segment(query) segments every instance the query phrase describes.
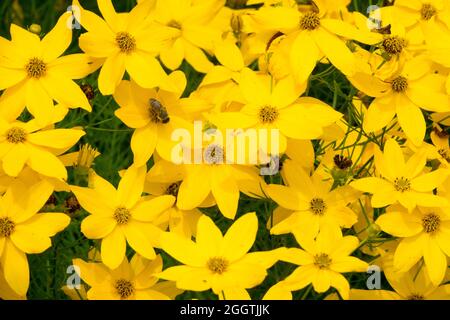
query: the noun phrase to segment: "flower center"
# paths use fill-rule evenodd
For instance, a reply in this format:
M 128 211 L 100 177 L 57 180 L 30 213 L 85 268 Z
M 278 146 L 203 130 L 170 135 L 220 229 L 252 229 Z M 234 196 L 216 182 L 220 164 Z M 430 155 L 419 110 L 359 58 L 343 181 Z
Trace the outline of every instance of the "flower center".
M 177 197 L 179 189 L 181 182 L 175 182 L 168 186 L 165 193 L 168 195 L 174 195 L 172 196 Z
M 26 141 L 27 133 L 23 128 L 17 127 L 11 127 L 6 133 L 6 139 L 8 142 L 16 144 L 25 142 Z
M 408 81 L 405 77 L 401 76 L 399 76 L 392 81 L 391 86 L 393 90 L 394 91 L 398 93 L 405 92 L 408 87 Z
M 204 152 L 204 159 L 207 164 L 214 164 L 223 163 L 224 159 L 224 152 L 222 147 L 216 144 L 210 144 L 212 145 L 208 145 Z
M 420 294 L 411 294 L 408 298 L 408 300 L 424 300 L 424 296 Z
M 441 222 L 441 220 L 439 216 L 437 214 L 433 213 L 429 213 L 422 218 L 422 224 L 425 232 L 428 233 L 432 233 L 438 230 L 440 226 Z
M 308 12 L 301 17 L 300 22 L 299 24 L 301 29 L 306 30 L 313 30 L 317 29 L 320 25 L 320 19 L 316 12 Z
M 407 43 L 406 40 L 397 36 L 390 36 L 386 38 L 382 41 L 382 46 L 387 53 L 391 55 L 396 55 L 401 53 L 404 48 L 405 48 Z
M 215 274 L 221 274 L 227 271 L 228 265 L 229 267 L 229 262 L 225 258 L 219 257 L 213 257 L 209 259 L 207 263 L 207 266 L 210 271 Z
M 317 253 L 314 257 L 314 265 L 315 265 L 321 269 L 327 268 L 331 265 L 332 261 L 328 254 L 322 253 L 318 254 Z
M 31 58 L 25 67 L 28 77 L 31 78 L 39 79 L 41 77 L 45 76 L 45 75 L 47 71 L 47 65 L 41 59 L 34 57 L 36 58 Z
M 396 177 L 394 181 L 394 186 L 396 190 L 402 192 L 409 191 L 411 187 L 411 183 L 410 180 L 404 177 Z
M 123 300 L 128 298 L 134 293 L 135 289 L 133 284 L 131 281 L 123 279 L 120 279 L 115 282 L 114 287 L 116 289 L 117 293 L 120 297 Z
M 175 20 L 171 20 L 167 25 L 167 26 L 177 29 L 181 30 L 182 27 L 180 23 L 179 22 Z
M 152 122 L 157 123 L 161 123 L 165 124 L 169 122 L 170 120 L 167 110 L 162 104 L 159 100 L 152 98 L 149 101 L 150 108 L 149 109 L 150 117 Z
M 310 202 L 310 209 L 314 214 L 319 215 L 323 215 L 327 208 L 327 207 L 324 200 L 320 198 L 313 198 Z
M 123 207 L 118 207 L 115 211 L 113 215 L 113 217 L 119 225 L 123 225 L 128 223 L 131 217 L 131 213 L 130 212 L 127 208 Z
M 423 4 L 422 8 L 421 9 L 421 16 L 423 20 L 430 20 L 437 12 L 436 8 L 433 5 L 429 4 Z
M 338 168 L 343 170 L 348 168 L 352 166 L 352 160 L 348 158 L 341 155 L 335 155 L 333 159 L 334 161 L 334 163 Z
M 2 238 L 6 238 L 8 237 L 14 232 L 15 228 L 15 223 L 7 217 L 4 217 L 0 218 L 0 237 Z
M 135 50 L 136 46 L 136 41 L 134 37 L 130 34 L 127 32 L 118 32 L 116 35 L 116 42 L 121 52 L 128 54 L 129 54 Z
M 260 122 L 262 122 L 264 124 L 270 124 L 274 122 L 278 117 L 279 116 L 279 112 L 275 107 L 269 106 L 265 106 L 261 108 L 259 112 L 259 116 Z

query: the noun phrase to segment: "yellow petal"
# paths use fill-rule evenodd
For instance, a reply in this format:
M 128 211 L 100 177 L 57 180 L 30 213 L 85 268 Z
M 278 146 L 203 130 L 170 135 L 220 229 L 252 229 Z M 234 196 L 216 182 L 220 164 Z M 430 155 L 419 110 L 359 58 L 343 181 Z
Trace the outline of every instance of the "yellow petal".
M 132 208 L 137 202 L 140 198 L 143 191 L 146 172 L 146 166 L 138 167 L 132 166 L 127 169 L 120 182 L 117 190 L 118 194 L 119 202 L 123 205 L 128 208 Z
M 114 55 L 107 58 L 99 74 L 98 83 L 100 91 L 105 95 L 113 94 L 116 88 L 122 79 L 125 72 L 125 56 L 119 53 Z
M 248 252 L 252 246 L 256 238 L 256 234 L 258 229 L 258 220 L 255 213 L 247 213 L 236 221 L 228 230 L 223 239 L 221 251 L 221 255 L 228 259 L 232 262 L 237 260 L 244 256 Z
M 50 62 L 54 60 L 58 57 L 62 55 L 69 46 L 72 40 L 72 29 L 68 28 L 67 24 L 69 20 L 73 13 L 66 12 L 59 18 L 57 23 L 53 29 L 43 38 L 41 43 L 42 47 L 43 53 L 42 57 L 45 62 Z
M 11 288 L 18 294 L 22 296 L 26 295 L 29 285 L 29 268 L 27 258 L 25 254 L 21 251 L 10 241 L 6 241 L 1 258 L 1 262 L 3 269 L 5 279 Z
M 89 215 L 82 221 L 81 226 L 81 231 L 87 238 L 92 239 L 100 239 L 104 238 L 110 234 L 117 225 L 116 221 L 111 217 L 105 217 L 94 215 Z
M 304 83 L 308 78 L 312 72 L 315 67 L 317 62 L 320 58 L 319 50 L 315 42 L 309 33 L 304 31 L 299 32 L 294 41 L 290 53 L 290 63 L 292 67 L 293 75 L 298 83 Z
M 126 242 L 125 237 L 121 228 L 115 228 L 111 233 L 102 240 L 101 247 L 101 255 L 103 263 L 111 269 L 115 269 L 121 264 L 125 257 L 126 247 Z
M 324 29 L 320 28 L 313 33 L 314 39 L 317 45 L 334 66 L 335 66 L 343 73 L 348 76 L 352 76 L 356 71 L 356 62 L 355 58 L 350 50 L 343 41 L 338 38 L 337 36 L 332 34 Z

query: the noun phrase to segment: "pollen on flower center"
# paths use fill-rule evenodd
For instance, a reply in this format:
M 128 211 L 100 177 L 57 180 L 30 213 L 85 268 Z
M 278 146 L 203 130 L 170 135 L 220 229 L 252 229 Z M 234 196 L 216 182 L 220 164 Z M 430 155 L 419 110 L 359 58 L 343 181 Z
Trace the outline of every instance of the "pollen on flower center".
M 332 261 L 328 254 L 322 253 L 318 254 L 317 253 L 314 257 L 314 265 L 315 265 L 321 269 L 327 268 L 331 265 Z
M 394 181 L 394 186 L 396 190 L 402 192 L 409 191 L 411 187 L 411 181 L 408 179 L 404 177 L 396 177 Z
M 272 123 L 278 118 L 279 114 L 279 112 L 275 107 L 271 106 L 265 106 L 261 108 L 259 112 L 259 117 L 260 121 L 264 124 L 268 124 Z
M 179 189 L 181 182 L 177 182 L 170 184 L 167 188 L 165 193 L 168 195 L 174 195 L 172 196 L 177 197 Z
M 0 238 L 6 238 L 8 237 L 14 232 L 15 228 L 15 223 L 7 217 L 3 217 L 1 218 L 0 219 Z
M 119 225 L 123 225 L 128 223 L 131 217 L 131 213 L 130 212 L 127 208 L 123 207 L 118 207 L 115 211 L 113 215 L 113 217 Z
M 25 67 L 28 77 L 38 79 L 46 75 L 47 70 L 47 66 L 44 61 L 38 58 L 34 57 L 29 60 Z
M 127 32 L 118 32 L 115 39 L 118 46 L 121 52 L 128 54 L 129 54 L 135 50 L 136 46 L 136 41 L 134 37 L 130 34 Z
M 299 24 L 301 29 L 306 30 L 313 30 L 317 29 L 320 25 L 320 19 L 316 12 L 308 12 L 301 17 L 300 22 Z
M 314 214 L 319 215 L 323 215 L 326 210 L 327 207 L 325 202 L 323 199 L 319 198 L 313 198 L 310 202 L 310 209 Z
M 167 110 L 159 100 L 152 98 L 148 101 L 150 106 L 149 111 L 150 117 L 152 122 L 157 123 L 161 123 L 165 124 L 169 122 L 170 120 Z
M 401 76 L 399 76 L 393 80 L 391 84 L 392 90 L 398 93 L 404 92 L 408 87 L 408 81 L 405 77 Z
M 411 294 L 408 298 L 408 300 L 424 300 L 424 296 L 420 294 Z
M 406 46 L 406 40 L 397 36 L 389 36 L 383 40 L 382 45 L 383 49 L 389 54 L 394 55 L 400 54 L 402 51 Z
M 223 163 L 224 159 L 224 151 L 222 147 L 216 144 L 211 144 L 206 147 L 206 148 L 204 152 L 204 161 L 208 164 L 214 164 Z
M 429 4 L 423 4 L 422 8 L 421 9 L 421 16 L 423 20 L 430 20 L 437 12 L 436 8 L 433 5 Z
M 207 268 L 215 274 L 221 274 L 227 271 L 227 270 L 229 263 L 225 258 L 221 257 L 211 257 L 207 262 Z
M 121 299 L 126 299 L 128 298 L 134 293 L 135 289 L 133 284 L 131 281 L 123 279 L 120 279 L 115 282 L 114 287 L 116 290 Z
M 441 223 L 441 219 L 440 219 L 439 215 L 438 215 L 434 213 L 429 213 L 422 218 L 422 224 L 425 232 L 428 233 L 432 233 L 438 230 Z
M 6 133 L 6 139 L 8 142 L 16 144 L 25 142 L 27 137 L 27 133 L 23 128 L 17 127 L 11 127 Z

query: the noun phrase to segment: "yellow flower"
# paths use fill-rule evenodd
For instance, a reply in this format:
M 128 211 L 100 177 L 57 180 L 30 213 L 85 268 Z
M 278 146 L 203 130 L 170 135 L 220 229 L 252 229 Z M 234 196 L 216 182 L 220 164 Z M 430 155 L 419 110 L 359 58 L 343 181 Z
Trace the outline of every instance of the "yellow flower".
M 450 26 L 450 18 L 448 9 L 448 5 L 445 0 L 416 0 L 412 1 L 404 0 L 397 0 L 394 4 L 394 10 L 395 20 L 392 22 L 398 23 L 410 28 L 418 27 L 422 27 L 426 30 L 426 25 L 432 23 L 447 31 Z
M 221 30 L 212 27 L 211 23 L 225 3 L 223 0 L 197 1 L 188 1 L 167 0 L 163 1 L 157 1 L 155 9 L 152 13 L 154 18 L 155 25 L 169 30 L 172 35 L 168 47 L 161 51 L 160 57 L 165 66 L 172 70 L 178 69 L 184 59 L 191 64 L 193 68 L 200 72 L 207 73 L 213 66 L 203 51 L 204 50 L 212 53 L 215 43 L 221 41 Z
M 178 288 L 187 290 L 200 291 L 212 289 L 215 294 L 219 295 L 227 289 L 240 288 L 246 289 L 251 288 L 261 283 L 267 275 L 266 270 L 277 261 L 277 257 L 283 248 L 271 251 L 248 253 L 255 240 L 258 227 L 258 220 L 255 213 L 249 213 L 236 220 L 223 237 L 220 230 L 208 216 L 202 216 L 198 221 L 196 243 L 192 241 L 173 233 L 165 233 L 161 239 L 162 249 L 184 265 L 171 267 L 156 276 L 163 279 L 175 281 Z
M 430 137 L 434 146 L 433 153 L 434 158 L 440 161 L 444 167 L 450 168 L 450 153 L 449 140 L 449 136 L 446 132 L 439 129 L 439 128 L 435 127 L 435 129 L 430 133 Z
M 121 107 L 114 114 L 128 126 L 135 129 L 131 141 L 131 147 L 134 157 L 134 164 L 137 166 L 145 165 L 156 149 L 159 155 L 168 160 L 172 160 L 172 151 L 177 142 L 172 140 L 172 134 L 178 129 L 184 128 L 188 130 L 192 130 L 192 125 L 184 119 L 185 115 L 183 108 L 183 102 L 180 98 L 186 86 L 186 79 L 184 74 L 180 71 L 175 71 L 169 77 L 170 81 L 179 86 L 177 92 L 171 92 L 160 89 L 145 89 L 139 86 L 133 81 L 122 81 L 115 93 L 114 97 Z
M 299 83 L 305 82 L 315 67 L 317 62 L 325 57 L 337 68 L 346 75 L 352 75 L 356 70 L 356 60 L 350 50 L 345 43 L 340 37 L 357 40 L 364 43 L 370 44 L 374 44 L 380 41 L 381 35 L 365 31 L 359 30 L 348 22 L 338 19 L 328 18 L 324 16 L 326 12 L 322 11 L 318 12 L 311 9 L 305 12 L 300 12 L 295 6 L 287 7 L 263 7 L 254 14 L 254 20 L 260 25 L 262 29 L 279 31 L 287 35 L 286 40 L 290 46 L 290 51 L 289 58 L 292 69 L 291 73 Z
M 343 116 L 321 101 L 310 97 L 299 97 L 305 89 L 305 85 L 296 85 L 292 78 L 286 78 L 274 83 L 268 75 L 259 75 L 248 69 L 244 69 L 240 81 L 240 85 L 245 105 L 239 112 L 226 112 L 209 115 L 209 120 L 220 128 L 228 128 L 245 129 L 249 128 L 262 129 L 280 129 L 279 152 L 285 152 L 287 137 L 295 139 L 316 139 L 323 133 L 323 128 L 339 120 Z
M 88 32 L 81 35 L 79 41 L 80 48 L 89 55 L 104 60 L 98 79 L 99 90 L 105 95 L 113 94 L 117 88 L 126 70 L 131 78 L 143 87 L 150 88 L 163 85 L 167 76 L 156 58 L 160 51 L 171 36 L 165 29 L 148 25 L 147 20 L 153 1 L 146 1 L 139 4 L 128 13 L 116 13 L 111 0 L 97 0 L 98 5 L 105 21 L 93 13 L 82 8 L 77 0 L 72 3 L 79 9 L 79 22 Z
M 127 242 L 136 252 L 148 259 L 155 259 L 154 247 L 158 245 L 159 236 L 162 231 L 152 223 L 156 218 L 173 205 L 175 198 L 169 195 L 158 197 L 150 200 L 140 199 L 143 191 L 146 171 L 145 166 L 139 168 L 131 166 L 124 174 L 117 189 L 107 181 L 97 175 L 92 178 L 93 189 L 72 186 L 72 190 L 83 208 L 91 214 L 82 221 L 81 230 L 86 237 L 92 239 L 102 239 L 101 248 L 101 255 L 103 263 L 112 269 L 118 268 L 125 256 Z
M 47 124 L 51 121 L 54 110 L 53 100 L 70 107 L 80 107 L 90 112 L 91 107 L 85 95 L 78 85 L 72 80 L 81 79 L 93 71 L 91 58 L 84 54 L 73 54 L 60 57 L 69 46 L 72 40 L 72 30 L 67 27 L 67 22 L 70 18 L 70 13 L 66 13 L 61 16 L 56 25 L 42 40 L 36 35 L 16 25 L 12 24 L 10 29 L 12 40 L 10 41 L 0 37 L 0 74 L 2 74 L 0 81 L 0 91 L 6 89 L 0 100 L 0 113 L 10 121 L 15 119 L 19 116 L 26 106 L 29 112 L 43 124 Z
M 184 164 L 184 171 L 185 175 L 179 187 L 177 197 L 177 207 L 182 210 L 192 210 L 200 206 L 211 206 L 216 203 L 221 213 L 229 219 L 234 219 L 237 212 L 240 193 L 241 191 L 250 197 L 262 197 L 262 185 L 264 185 L 264 181 L 259 174 L 259 169 L 250 165 L 237 163 L 237 159 L 230 159 L 228 150 L 232 149 L 222 144 L 213 142 L 206 145 L 201 149 L 187 150 L 193 153 L 194 158 L 198 155 L 201 163 L 195 163 L 195 158 L 192 164 Z M 244 151 L 240 150 L 246 155 L 250 154 L 248 148 Z M 211 203 L 210 198 L 213 197 L 215 201 Z M 236 150 L 234 155 L 237 155 Z
M 154 196 L 171 195 L 177 198 L 178 196 L 179 188 L 185 175 L 184 165 L 177 165 L 161 159 L 156 161 L 147 174 L 144 191 Z M 190 239 L 194 235 L 195 237 L 198 220 L 202 215 L 201 211 L 196 208 L 189 210 L 180 210 L 175 203 L 172 207 L 166 211 L 168 217 L 163 221 L 168 226 L 170 231 L 184 236 Z M 215 205 L 215 200 L 211 194 L 199 207 L 209 207 Z
M 303 249 L 293 248 L 288 248 L 283 256 L 280 260 L 292 263 L 301 266 L 296 269 L 284 280 L 279 285 L 291 291 L 295 291 L 303 288 L 312 283 L 314 290 L 319 293 L 325 292 L 331 287 L 336 288 L 343 299 L 348 299 L 350 287 L 348 281 L 341 273 L 350 272 L 366 272 L 368 265 L 366 262 L 350 255 L 358 246 L 359 240 L 353 236 L 347 236 L 343 237 L 341 231 L 335 228 L 324 228 L 319 234 L 315 240 L 309 239 L 299 233 L 295 234 L 297 241 Z
M 52 127 L 48 127 L 35 119 L 26 122 L 16 121 L 7 122 L 4 120 L 0 119 L 0 157 L 3 169 L 5 173 L 11 176 L 18 176 L 26 164 L 34 170 L 42 175 L 67 180 L 67 171 L 62 161 L 54 154 L 61 154 L 73 146 L 85 133 L 79 129 L 55 129 Z
M 373 194 L 371 202 L 373 207 L 378 208 L 384 207 L 398 202 L 410 211 L 418 205 L 428 207 L 438 207 L 447 205 L 449 203 L 443 198 L 435 195 L 431 192 L 437 187 L 443 183 L 448 175 L 448 170 L 440 169 L 428 173 L 424 173 L 426 162 L 426 152 L 418 152 L 412 155 L 406 163 L 401 148 L 395 140 L 391 139 L 385 142 L 384 153 L 378 152 L 375 155 L 375 166 L 380 173 L 381 177 L 367 177 L 353 181 L 350 185 L 355 189 Z
M 287 159 L 283 164 L 282 176 L 287 186 L 271 184 L 266 187 L 267 195 L 282 207 L 293 211 L 293 213 L 270 229 L 272 234 L 282 234 L 292 232 L 299 232 L 309 237 L 314 238 L 324 226 L 329 226 L 350 228 L 357 220 L 357 216 L 347 205 L 356 199 L 358 195 L 347 187 L 340 187 L 333 189 L 333 180 L 324 180 L 320 175 L 316 173 L 311 177 L 305 173 L 303 168 Z
M 403 68 L 393 76 L 388 79 L 382 79 L 361 72 L 356 74 L 350 78 L 352 84 L 365 93 L 375 98 L 371 104 L 364 118 L 363 127 L 365 131 L 370 132 L 378 131 L 389 124 L 396 114 L 399 123 L 406 136 L 416 145 L 420 145 L 425 137 L 426 125 L 424 117 L 420 108 L 430 111 L 439 112 L 449 111 L 450 107 L 450 98 L 443 90 L 445 79 L 442 75 L 436 74 L 430 74 L 430 66 L 424 57 L 419 56 L 407 62 Z
M 383 231 L 396 237 L 402 238 L 394 254 L 394 268 L 400 272 L 406 272 L 423 257 L 428 275 L 432 283 L 437 286 L 441 283 L 445 275 L 447 268 L 447 256 L 450 256 L 450 216 L 447 208 L 422 208 L 418 207 L 411 212 L 395 208 L 382 215 L 376 220 L 376 224 L 380 226 Z
M 63 230 L 70 222 L 70 218 L 66 215 L 62 213 L 37 213 L 44 205 L 52 193 L 53 189 L 49 182 L 43 181 L 28 187 L 19 181 L 13 183 L 0 200 L 0 260 L 1 264 L 7 284 L 20 296 L 25 296 L 29 285 L 29 267 L 26 254 L 31 254 L 42 253 L 51 246 L 51 242 L 50 237 Z
M 402 273 L 396 272 L 391 268 L 384 270 L 384 273 L 393 291 L 378 289 L 367 290 L 357 289 L 351 289 L 350 292 L 349 300 L 450 300 L 450 285 L 448 284 L 437 286 L 430 281 L 424 268 L 417 266 L 408 272 Z M 327 299 L 334 299 L 330 295 Z
M 126 257 L 117 268 L 111 270 L 105 265 L 101 263 L 88 263 L 80 259 L 74 259 L 73 264 L 83 281 L 87 283 L 90 287 L 87 292 L 87 298 L 90 300 L 165 300 L 174 299 L 176 295 L 183 292 L 175 288 L 175 283 L 166 281 L 160 283 L 156 276 L 162 269 L 163 263 L 160 255 L 157 255 L 152 261 L 135 254 L 129 263 Z

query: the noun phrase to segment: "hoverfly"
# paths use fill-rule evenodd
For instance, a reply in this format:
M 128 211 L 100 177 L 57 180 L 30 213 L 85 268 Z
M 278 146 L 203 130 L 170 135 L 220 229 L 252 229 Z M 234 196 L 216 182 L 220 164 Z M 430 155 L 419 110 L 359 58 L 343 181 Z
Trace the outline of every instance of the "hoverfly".
M 165 107 L 156 99 L 152 98 L 149 100 L 151 116 L 152 116 L 154 122 L 161 123 L 165 124 L 169 122 L 170 120 L 168 113 Z

